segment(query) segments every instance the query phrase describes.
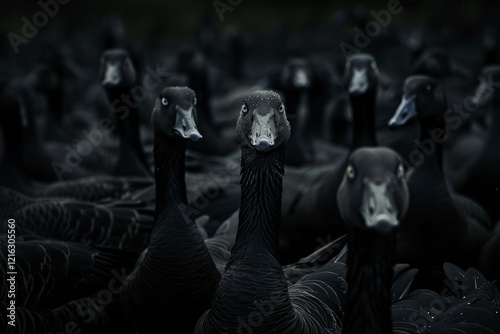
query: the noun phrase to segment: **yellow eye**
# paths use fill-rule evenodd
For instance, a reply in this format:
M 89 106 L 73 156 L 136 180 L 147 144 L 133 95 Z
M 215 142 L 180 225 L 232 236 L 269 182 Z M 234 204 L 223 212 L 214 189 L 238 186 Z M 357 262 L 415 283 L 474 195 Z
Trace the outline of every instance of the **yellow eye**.
M 247 107 L 246 103 L 243 103 L 242 108 L 241 106 L 241 111 L 242 113 L 246 113 L 248 111 L 248 107 Z
M 346 169 L 346 170 L 345 174 L 348 179 L 353 179 L 355 176 L 355 171 L 353 167 L 354 166 L 348 165 Z
M 168 100 L 166 98 L 162 98 L 162 100 L 161 101 L 164 106 L 168 105 Z

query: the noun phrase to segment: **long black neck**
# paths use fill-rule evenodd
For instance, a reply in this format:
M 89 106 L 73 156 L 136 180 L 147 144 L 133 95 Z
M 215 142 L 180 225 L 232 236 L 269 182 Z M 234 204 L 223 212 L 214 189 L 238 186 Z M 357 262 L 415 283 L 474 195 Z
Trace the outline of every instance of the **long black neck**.
M 284 148 L 279 148 L 271 152 L 263 153 L 247 147 L 242 147 L 241 162 L 241 202 L 239 216 L 239 224 L 234 248 L 231 254 L 237 254 L 241 252 L 260 252 L 264 250 L 270 253 L 276 260 L 279 256 L 279 225 L 281 217 L 281 203 L 284 169 Z
M 294 89 L 286 94 L 287 113 L 296 117 L 290 120 L 290 123 L 292 127 L 291 137 L 287 145 L 287 152 L 291 152 L 286 155 L 286 163 L 290 165 L 301 165 L 308 162 L 312 159 L 311 150 L 308 144 L 310 140 L 307 138 L 307 134 L 306 132 L 309 121 L 309 94 L 307 89 Z
M 117 131 L 120 139 L 119 159 L 115 170 L 115 174 L 122 175 L 132 175 L 149 176 L 151 175 L 141 143 L 139 129 L 139 105 L 134 99 L 129 88 L 115 88 L 106 90 L 110 102 L 113 106 L 115 115 Z M 123 96 L 128 96 L 128 101 L 124 100 Z
M 383 334 L 392 333 L 391 304 L 391 290 L 393 275 L 393 261 L 395 249 L 395 235 L 382 236 L 363 231 L 350 231 L 348 240 L 347 279 L 348 289 L 343 333 L 348 334 L 378 333 Z
M 350 149 L 352 151 L 360 147 L 367 146 L 377 146 L 375 131 L 374 116 L 375 118 L 375 109 L 376 89 L 372 89 L 362 95 L 358 96 L 350 96 L 353 116 L 353 124 L 351 144 Z
M 435 138 L 442 138 L 435 135 L 438 133 L 446 133 L 446 126 L 442 116 L 442 115 L 435 118 L 424 118 L 420 120 L 420 140 L 415 142 L 416 149 L 422 153 L 418 157 L 414 156 L 415 167 L 418 167 L 415 172 L 422 173 L 435 173 L 436 176 L 443 177 L 443 142 L 440 140 L 436 141 Z
M 138 268 L 134 279 L 124 293 L 123 304 L 128 313 L 133 315 L 134 319 L 140 319 L 140 325 L 144 332 L 153 333 L 192 333 L 197 320 L 209 307 L 221 275 L 216 268 L 187 208 L 185 177 L 185 140 L 162 136 L 155 133 L 154 146 L 156 193 L 155 225 L 145 257 Z
M 155 135 L 154 144 L 155 175 L 156 185 L 156 208 L 155 215 L 158 223 L 168 205 L 187 205 L 187 200 L 185 180 L 185 156 L 186 144 L 185 140 L 171 138 L 158 135 Z

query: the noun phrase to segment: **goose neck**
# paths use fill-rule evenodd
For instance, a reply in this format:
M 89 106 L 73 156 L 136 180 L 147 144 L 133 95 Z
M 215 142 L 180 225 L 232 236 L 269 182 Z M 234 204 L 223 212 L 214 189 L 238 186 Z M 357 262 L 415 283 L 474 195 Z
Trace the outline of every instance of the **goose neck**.
M 446 126 L 442 116 L 438 118 L 440 119 L 436 120 L 431 118 L 427 119 L 420 119 L 420 139 L 414 142 L 423 155 L 422 161 L 418 163 L 416 171 L 421 170 L 435 170 L 441 175 L 443 171 L 443 165 L 442 161 L 443 157 L 443 145 L 446 132 Z
M 371 91 L 359 96 L 350 96 L 350 98 L 353 116 L 353 126 L 351 148 L 353 150 L 360 147 L 367 146 L 376 146 L 375 129 L 374 120 L 376 91 Z
M 156 189 L 156 211 L 155 215 L 157 220 L 161 217 L 165 210 L 169 205 L 187 205 L 187 199 L 185 181 L 185 152 L 186 144 L 185 140 L 172 138 L 155 134 L 154 143 L 154 154 Z
M 385 236 L 377 235 L 368 232 L 350 231 L 348 240 L 347 279 L 348 288 L 346 310 L 344 324 L 344 333 L 392 333 L 391 304 L 391 288 L 393 276 L 393 262 L 395 247 L 395 238 L 393 234 Z
M 265 250 L 278 259 L 279 247 L 279 225 L 281 217 L 281 200 L 284 170 L 284 148 L 280 148 L 270 152 L 260 152 L 250 148 L 242 148 L 241 165 L 241 202 L 239 216 L 239 224 L 233 254 L 244 248 L 248 251 L 258 250 L 257 251 Z

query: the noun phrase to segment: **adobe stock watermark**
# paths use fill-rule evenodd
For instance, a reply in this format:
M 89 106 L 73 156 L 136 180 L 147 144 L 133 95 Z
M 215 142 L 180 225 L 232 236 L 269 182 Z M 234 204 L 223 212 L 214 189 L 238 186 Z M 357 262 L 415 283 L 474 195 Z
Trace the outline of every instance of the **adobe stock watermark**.
M 37 35 L 40 29 L 47 25 L 50 19 L 55 17 L 59 13 L 60 5 L 64 5 L 68 4 L 70 0 L 41 0 L 37 3 L 41 9 L 33 14 L 31 21 L 25 16 L 21 17 L 22 26 L 20 35 L 13 32 L 8 32 L 7 37 L 16 55 L 19 51 L 19 46 L 22 44 L 26 44 Z
M 357 26 L 353 28 L 355 34 L 353 42 L 354 46 L 348 43 L 342 41 L 339 46 L 345 58 L 355 53 L 359 52 L 370 44 L 371 39 L 379 35 L 382 29 L 387 27 L 390 23 L 393 16 L 402 13 L 403 7 L 399 0 L 390 0 L 387 4 L 387 9 L 383 9 L 377 12 L 373 10 L 370 11 L 370 14 L 374 19 L 365 24 L 364 31 Z
M 230 11 L 228 12 L 232 12 L 236 6 L 238 6 L 244 1 L 242 0 L 215 0 L 211 3 L 218 16 L 221 22 L 225 21 L 224 20 L 224 13 Z
M 83 160 L 93 152 L 95 148 L 99 146 L 103 141 L 105 136 L 111 133 L 116 127 L 115 122 L 110 118 L 104 118 L 99 121 L 97 126 L 89 131 L 84 129 L 81 134 L 83 138 L 75 145 L 71 146 L 67 145 L 64 149 L 67 151 L 64 161 L 53 161 L 51 166 L 59 181 L 63 181 L 63 175 L 67 173 L 71 173 L 80 166 Z M 163 78 L 159 74 L 159 67 L 157 66 L 155 70 L 148 65 L 145 69 L 147 74 L 143 77 L 142 84 L 132 88 L 130 94 L 123 93 L 119 98 L 112 101 L 111 104 L 115 118 L 123 121 L 130 115 L 130 108 L 134 109 L 138 107 L 138 104 L 148 98 L 148 92 L 154 90 L 163 82 Z

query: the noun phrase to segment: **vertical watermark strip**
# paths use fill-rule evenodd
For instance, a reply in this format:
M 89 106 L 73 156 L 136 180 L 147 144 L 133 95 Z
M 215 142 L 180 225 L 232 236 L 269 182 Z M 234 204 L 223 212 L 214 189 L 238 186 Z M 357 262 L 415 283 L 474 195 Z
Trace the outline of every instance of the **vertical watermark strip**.
M 16 265 L 16 253 L 15 242 L 16 238 L 15 233 L 15 223 L 16 223 L 14 219 L 8 219 L 8 226 L 7 235 L 8 241 L 7 252 L 7 277 L 6 281 L 8 289 L 7 295 L 8 299 L 7 314 L 7 321 L 8 325 L 15 327 L 16 325 L 16 277 L 17 273 L 15 263 Z

